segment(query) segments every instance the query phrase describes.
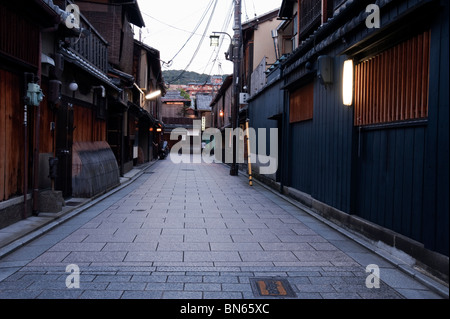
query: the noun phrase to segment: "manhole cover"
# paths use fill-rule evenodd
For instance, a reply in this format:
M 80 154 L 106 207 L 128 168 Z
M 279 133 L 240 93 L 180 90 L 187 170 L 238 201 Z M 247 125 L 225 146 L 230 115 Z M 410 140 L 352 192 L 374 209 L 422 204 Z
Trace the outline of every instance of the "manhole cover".
M 144 174 L 154 174 L 154 172 L 152 171 L 144 171 L 143 175 Z
M 196 170 L 194 169 L 180 169 L 183 171 L 192 171 L 192 172 Z
M 288 281 L 286 279 L 276 278 L 250 278 L 250 281 L 255 298 L 256 297 L 296 297 L 296 295 Z

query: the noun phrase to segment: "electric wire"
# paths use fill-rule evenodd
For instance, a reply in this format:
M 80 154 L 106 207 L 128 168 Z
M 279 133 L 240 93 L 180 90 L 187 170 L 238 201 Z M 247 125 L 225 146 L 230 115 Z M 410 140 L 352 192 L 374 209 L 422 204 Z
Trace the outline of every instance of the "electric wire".
M 168 83 L 169 85 L 178 80 L 181 78 L 193 62 L 199 51 L 204 39 L 205 39 L 207 33 L 213 17 L 214 17 L 215 10 L 218 2 L 218 0 L 213 0 L 214 4 L 211 14 L 204 31 L 202 36 L 196 49 L 191 59 L 188 64 L 180 74 L 180 75 Z
M 172 25 L 162 21 L 146 13 L 141 11 L 144 15 L 156 21 L 173 29 L 187 33 L 192 34 L 193 32 L 188 30 L 183 29 Z M 194 31 L 194 35 L 201 36 L 201 34 L 197 33 L 196 34 Z
M 186 46 L 192 38 L 204 20 L 212 5 L 214 4 L 214 9 L 217 3 L 217 0 L 211 0 L 202 16 L 194 29 L 194 30 L 180 49 L 168 63 L 171 65 L 171 64 L 173 61 Z M 210 22 L 213 15 L 214 11 L 213 9 L 213 12 L 210 17 Z M 202 39 L 203 41 L 203 38 L 204 34 L 203 34 Z M 209 27 L 209 22 L 208 25 Z

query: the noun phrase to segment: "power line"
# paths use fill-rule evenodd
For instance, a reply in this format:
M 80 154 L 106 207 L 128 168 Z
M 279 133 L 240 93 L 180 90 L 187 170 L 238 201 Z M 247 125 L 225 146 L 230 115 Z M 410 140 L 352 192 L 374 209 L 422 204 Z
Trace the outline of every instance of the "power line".
M 218 60 L 218 57 L 221 51 L 222 46 L 224 42 L 223 39 L 226 36 L 223 34 L 220 36 L 222 37 L 222 41 L 220 41 L 220 44 L 218 48 L 212 54 L 209 61 L 213 63 L 212 64 L 209 74 L 209 76 L 211 76 L 213 69 L 215 65 Z M 231 22 L 233 11 L 234 5 L 234 1 L 232 1 L 230 6 L 228 10 L 228 14 L 226 15 L 225 20 L 222 27 L 221 32 L 225 32 L 228 28 Z M 205 67 L 204 71 L 203 74 L 207 68 L 209 64 L 209 62 Z M 219 68 L 222 69 L 221 67 L 221 63 L 219 61 Z M 212 58 L 214 54 L 216 54 L 214 59 L 212 59 Z
M 191 31 L 185 30 L 175 26 L 171 25 L 156 18 L 146 13 L 141 11 L 144 15 L 160 23 L 176 30 L 191 34 L 193 32 Z M 200 36 L 202 34 L 194 33 L 194 35 L 196 35 Z
M 214 8 L 217 3 L 217 0 L 211 0 L 202 16 L 200 20 L 194 29 L 194 30 L 187 40 L 183 45 L 181 48 L 168 63 L 171 64 L 173 61 L 184 48 L 191 39 L 200 26 L 203 21 L 204 20 L 212 5 L 214 2 Z M 211 18 L 212 16 L 213 14 L 211 14 Z M 209 22 L 208 25 L 209 27 Z M 202 39 L 203 41 L 203 36 Z M 214 14 L 214 10 L 213 11 Z
M 202 44 L 207 32 L 215 12 L 216 7 L 218 2 L 218 0 L 213 0 L 214 2 L 214 6 L 212 10 L 211 14 L 204 31 L 202 36 L 196 49 L 190 61 L 183 71 L 180 73 L 181 74 L 169 83 L 170 84 L 176 81 L 182 77 L 192 63 L 198 53 L 199 50 Z

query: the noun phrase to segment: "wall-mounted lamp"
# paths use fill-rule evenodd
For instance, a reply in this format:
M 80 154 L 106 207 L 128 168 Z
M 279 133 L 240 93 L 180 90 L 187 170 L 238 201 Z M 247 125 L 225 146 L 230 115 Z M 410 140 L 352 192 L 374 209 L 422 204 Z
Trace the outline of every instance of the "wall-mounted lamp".
M 157 128 L 156 131 L 158 132 L 162 132 L 162 128 Z
M 152 92 L 145 96 L 147 97 L 144 97 L 148 100 L 154 99 L 160 96 L 162 92 L 159 90 Z
M 220 114 L 219 112 L 220 117 L 224 117 L 224 111 L 222 110 L 220 110 Z
M 74 92 L 78 90 L 78 84 L 74 81 L 72 81 L 69 85 L 69 87 L 70 91 Z
M 344 62 L 343 79 L 343 104 L 347 106 L 351 106 L 353 103 L 353 87 L 354 67 L 353 60 L 347 60 Z

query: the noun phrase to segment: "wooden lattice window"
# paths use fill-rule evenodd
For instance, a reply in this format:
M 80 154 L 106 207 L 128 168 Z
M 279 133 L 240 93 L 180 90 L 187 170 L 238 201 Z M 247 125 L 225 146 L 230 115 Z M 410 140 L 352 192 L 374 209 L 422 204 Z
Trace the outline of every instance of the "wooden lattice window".
M 299 6 L 300 4 L 300 12 L 298 24 L 299 24 L 299 33 L 302 34 L 310 33 L 308 32 L 315 27 L 320 25 L 321 12 L 322 8 L 322 1 L 318 0 L 301 0 Z
M 430 31 L 426 31 L 374 57 L 356 65 L 355 70 L 355 126 L 362 126 L 428 118 L 429 73 L 430 55 Z

